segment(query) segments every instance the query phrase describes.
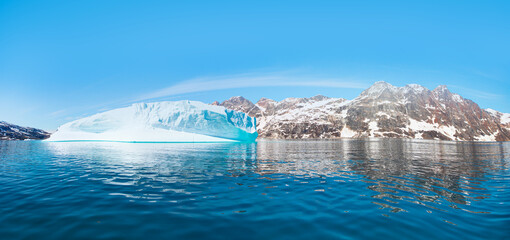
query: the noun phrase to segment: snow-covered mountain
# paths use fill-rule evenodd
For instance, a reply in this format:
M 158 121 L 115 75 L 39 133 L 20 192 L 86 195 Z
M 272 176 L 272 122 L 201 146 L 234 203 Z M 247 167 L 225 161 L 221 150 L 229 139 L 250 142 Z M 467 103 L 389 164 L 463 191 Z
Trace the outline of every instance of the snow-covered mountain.
M 420 85 L 412 84 L 401 87 L 397 87 L 385 82 L 377 82 L 353 100 L 348 100 L 341 98 L 329 98 L 321 95 L 309 98 L 288 98 L 278 102 L 270 99 L 262 98 L 255 105 L 242 97 L 234 97 L 220 104 L 216 103 L 227 108 L 244 112 L 253 117 L 257 117 L 257 127 L 260 137 L 284 139 L 359 137 L 378 137 L 455 140 L 492 141 L 510 141 L 510 115 L 491 110 L 483 110 L 475 103 L 449 91 L 446 86 L 438 86 L 435 90 L 430 90 Z
M 32 139 L 37 140 L 48 138 L 50 135 L 49 133 L 39 129 L 31 128 L 27 127 L 23 127 L 5 122 L 4 121 L 0 121 L 0 140 L 28 140 Z
M 215 106 L 195 101 L 179 101 L 175 102 L 137 103 L 128 107 L 116 109 L 73 121 L 62 125 L 47 141 L 66 141 L 91 140 L 141 142 L 207 142 L 230 141 L 254 141 L 257 136 L 255 125 L 255 119 L 242 112 L 227 109 L 221 106 Z

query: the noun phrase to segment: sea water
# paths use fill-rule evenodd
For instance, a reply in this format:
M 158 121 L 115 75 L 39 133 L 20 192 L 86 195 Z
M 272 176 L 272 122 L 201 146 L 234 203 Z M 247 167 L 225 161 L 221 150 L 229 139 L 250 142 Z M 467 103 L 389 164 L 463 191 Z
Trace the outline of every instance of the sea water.
M 0 239 L 290 239 L 506 239 L 510 238 L 510 143 L 486 143 L 384 139 L 359 140 L 347 139 L 326 141 L 260 141 L 256 143 L 140 143 L 0 141 Z

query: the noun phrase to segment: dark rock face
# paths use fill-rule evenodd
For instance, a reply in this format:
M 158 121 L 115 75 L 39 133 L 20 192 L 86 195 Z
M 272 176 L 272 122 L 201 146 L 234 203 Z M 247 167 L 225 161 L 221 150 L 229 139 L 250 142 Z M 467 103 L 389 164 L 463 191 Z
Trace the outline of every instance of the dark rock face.
M 12 124 L 10 124 L 6 122 L 0 121 L 0 140 L 26 140 L 28 139 L 39 140 L 48 138 L 50 135 L 49 133 L 39 129 L 24 127 L 19 126 Z
M 256 106 L 250 101 L 240 96 L 236 96 L 238 97 L 233 97 L 226 101 L 220 104 L 220 105 L 225 107 L 229 109 L 234 109 L 232 110 L 240 111 L 246 113 L 251 116 L 255 115 L 260 112 L 260 109 Z
M 377 82 L 354 99 L 349 101 L 341 98 L 329 98 L 321 95 L 310 98 L 288 98 L 278 102 L 270 99 L 262 98 L 255 104 L 241 97 L 234 97 L 220 104 L 227 108 L 244 112 L 253 117 L 257 117 L 257 126 L 260 138 L 296 139 L 311 138 L 370 137 L 434 139 L 447 140 L 498 141 L 510 141 L 510 126 L 508 114 L 503 114 L 493 110 L 483 110 L 476 103 L 451 92 L 444 86 L 440 86 L 431 91 L 414 83 L 403 87 L 396 87 L 384 82 Z

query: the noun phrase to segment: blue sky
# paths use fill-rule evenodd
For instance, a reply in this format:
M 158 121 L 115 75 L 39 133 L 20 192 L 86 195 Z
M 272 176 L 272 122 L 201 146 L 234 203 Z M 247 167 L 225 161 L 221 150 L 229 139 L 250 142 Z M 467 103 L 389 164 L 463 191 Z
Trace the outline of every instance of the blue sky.
M 475 101 L 482 106 L 509 113 L 510 64 L 510 1 L 383 1 L 105 1 L 14 1 L 1 0 L 0 5 L 0 120 L 51 130 L 68 121 L 97 112 L 128 105 L 137 101 L 175 100 L 188 99 L 209 102 L 216 100 L 222 101 L 232 96 L 242 95 L 253 101 L 263 97 L 279 100 L 288 97 L 308 97 L 320 94 L 351 99 L 376 81 L 386 81 L 396 86 L 417 83 L 432 89 L 441 84 L 449 85 L 450 90 Z

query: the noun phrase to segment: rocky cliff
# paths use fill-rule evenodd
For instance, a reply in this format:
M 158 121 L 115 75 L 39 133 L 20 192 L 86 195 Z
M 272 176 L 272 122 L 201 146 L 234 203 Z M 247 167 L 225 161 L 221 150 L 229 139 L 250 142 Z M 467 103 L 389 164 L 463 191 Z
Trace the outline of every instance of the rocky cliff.
M 49 133 L 39 129 L 31 128 L 27 127 L 23 127 L 12 124 L 6 122 L 0 121 L 0 140 L 26 140 L 31 139 L 36 140 L 45 139 L 49 137 L 50 135 Z
M 321 95 L 309 98 L 288 98 L 278 102 L 270 99 L 262 98 L 255 104 L 242 97 L 234 97 L 221 103 L 215 103 L 227 108 L 244 112 L 249 115 L 257 118 L 257 127 L 260 138 L 293 139 L 313 138 L 370 137 L 405 138 L 451 140 L 492 141 L 510 141 L 510 114 L 501 113 L 490 109 L 483 110 L 474 102 L 449 91 L 446 86 L 438 86 L 435 90 L 430 90 L 420 85 L 412 84 L 401 87 L 396 87 L 384 82 L 377 82 L 353 100 L 348 100 L 341 98 L 330 98 Z

